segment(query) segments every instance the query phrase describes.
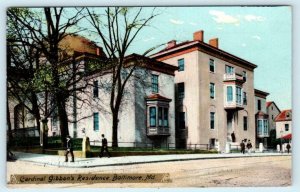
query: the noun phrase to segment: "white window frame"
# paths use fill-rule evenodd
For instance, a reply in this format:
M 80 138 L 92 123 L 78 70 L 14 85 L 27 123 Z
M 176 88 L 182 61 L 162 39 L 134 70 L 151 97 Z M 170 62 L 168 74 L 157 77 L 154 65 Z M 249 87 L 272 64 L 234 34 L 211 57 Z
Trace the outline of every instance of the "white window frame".
M 211 99 L 215 99 L 216 95 L 215 90 L 215 83 L 210 82 L 209 88 L 210 98 Z M 213 96 L 211 93 L 211 85 L 213 88 Z
M 215 69 L 216 71 L 215 67 L 216 65 L 215 64 L 215 60 L 211 58 L 209 60 L 209 70 L 211 73 L 215 73 Z M 213 71 L 211 71 L 211 66 L 213 66 Z M 212 63 L 213 65 L 210 64 Z M 213 62 L 211 62 L 211 61 L 212 61 Z

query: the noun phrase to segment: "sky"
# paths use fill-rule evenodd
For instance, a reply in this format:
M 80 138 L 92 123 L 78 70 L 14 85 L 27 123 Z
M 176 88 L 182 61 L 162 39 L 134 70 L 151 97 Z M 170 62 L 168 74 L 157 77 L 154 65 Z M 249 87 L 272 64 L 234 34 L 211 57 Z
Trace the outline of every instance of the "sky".
M 292 82 L 291 70 L 292 64 L 292 53 L 291 46 L 292 30 L 291 7 L 287 6 L 269 7 L 242 7 L 238 6 L 234 7 L 226 6 L 227 7 L 210 6 L 208 7 L 161 7 L 157 11 L 161 13 L 152 21 L 150 26 L 144 29 L 139 35 L 133 44 L 130 51 L 142 54 L 149 48 L 174 39 L 180 42 L 193 39 L 193 32 L 200 30 L 204 30 L 204 40 L 206 43 L 210 39 L 215 37 L 219 38 L 219 48 L 257 65 L 258 66 L 255 70 L 254 83 L 255 88 L 270 93 L 266 100 L 270 101 L 274 101 L 281 110 L 291 108 Z
M 292 65 L 292 46 L 291 42 L 292 34 L 292 21 L 291 16 L 292 12 L 290 6 L 251 6 L 207 6 L 205 7 L 158 7 L 155 11 L 158 15 L 151 21 L 149 25 L 142 30 L 132 44 L 127 54 L 134 53 L 142 54 L 149 49 L 175 39 L 178 43 L 193 39 L 193 34 L 195 31 L 204 30 L 204 42 L 208 42 L 212 38 L 219 37 L 219 48 L 223 50 L 257 65 L 258 66 L 254 71 L 254 88 L 270 93 L 266 100 L 270 101 L 274 101 L 281 110 L 286 109 L 291 109 L 292 81 L 291 71 Z M 99 42 L 99 38 L 98 34 L 87 32 L 83 35 L 102 46 Z M 153 7 L 144 7 L 141 17 L 147 18 L 153 10 Z M 81 21 L 79 25 L 88 29 L 91 29 L 86 19 Z M 103 14 L 104 8 L 93 8 L 99 13 Z M 70 8 L 71 13 L 76 9 Z M 154 51 L 159 51 L 163 47 Z

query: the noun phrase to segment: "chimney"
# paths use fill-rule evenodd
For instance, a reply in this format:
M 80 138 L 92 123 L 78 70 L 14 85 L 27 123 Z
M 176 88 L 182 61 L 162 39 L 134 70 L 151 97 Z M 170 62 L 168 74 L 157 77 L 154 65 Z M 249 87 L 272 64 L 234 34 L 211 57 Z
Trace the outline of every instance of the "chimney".
M 204 37 L 204 31 L 202 30 L 198 31 L 197 31 L 193 33 L 193 40 L 196 41 L 202 41 L 203 43 Z
M 100 56 L 101 52 L 101 48 L 99 47 L 97 47 L 96 50 L 96 55 L 99 56 Z
M 167 45 L 167 49 L 174 47 L 176 44 L 176 40 L 172 40 L 168 42 Z
M 218 48 L 218 38 L 214 38 L 209 40 L 209 45 L 214 46 L 212 47 Z

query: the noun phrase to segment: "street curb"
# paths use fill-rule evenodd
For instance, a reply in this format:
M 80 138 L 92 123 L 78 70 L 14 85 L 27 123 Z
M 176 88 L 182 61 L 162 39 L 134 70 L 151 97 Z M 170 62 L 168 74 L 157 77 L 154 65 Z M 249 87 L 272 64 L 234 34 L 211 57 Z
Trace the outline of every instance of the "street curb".
M 45 163 L 39 162 L 23 159 L 18 159 L 17 161 L 29 162 L 35 164 L 35 165 L 46 166 L 58 167 L 71 168 L 91 168 L 96 167 L 115 166 L 120 166 L 138 164 L 157 163 L 162 162 L 166 162 L 185 161 L 199 160 L 218 159 L 222 159 L 239 158 L 243 158 L 262 157 L 270 157 L 287 156 L 291 156 L 291 154 L 281 154 L 275 155 L 255 155 L 235 156 L 228 156 L 210 157 L 206 157 L 186 158 L 171 159 L 161 160 L 155 160 L 143 162 L 134 162 L 118 163 L 106 164 L 100 165 L 102 164 L 94 165 L 76 165 L 72 164 L 66 165 L 62 165 L 51 163 Z M 62 164 L 65 162 L 61 162 Z

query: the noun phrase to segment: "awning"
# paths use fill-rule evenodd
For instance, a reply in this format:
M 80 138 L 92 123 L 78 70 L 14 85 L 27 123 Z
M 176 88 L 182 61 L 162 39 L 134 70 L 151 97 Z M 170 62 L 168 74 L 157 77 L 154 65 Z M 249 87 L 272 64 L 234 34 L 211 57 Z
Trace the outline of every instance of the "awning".
M 288 134 L 284 136 L 282 136 L 282 139 L 292 139 L 292 134 Z

